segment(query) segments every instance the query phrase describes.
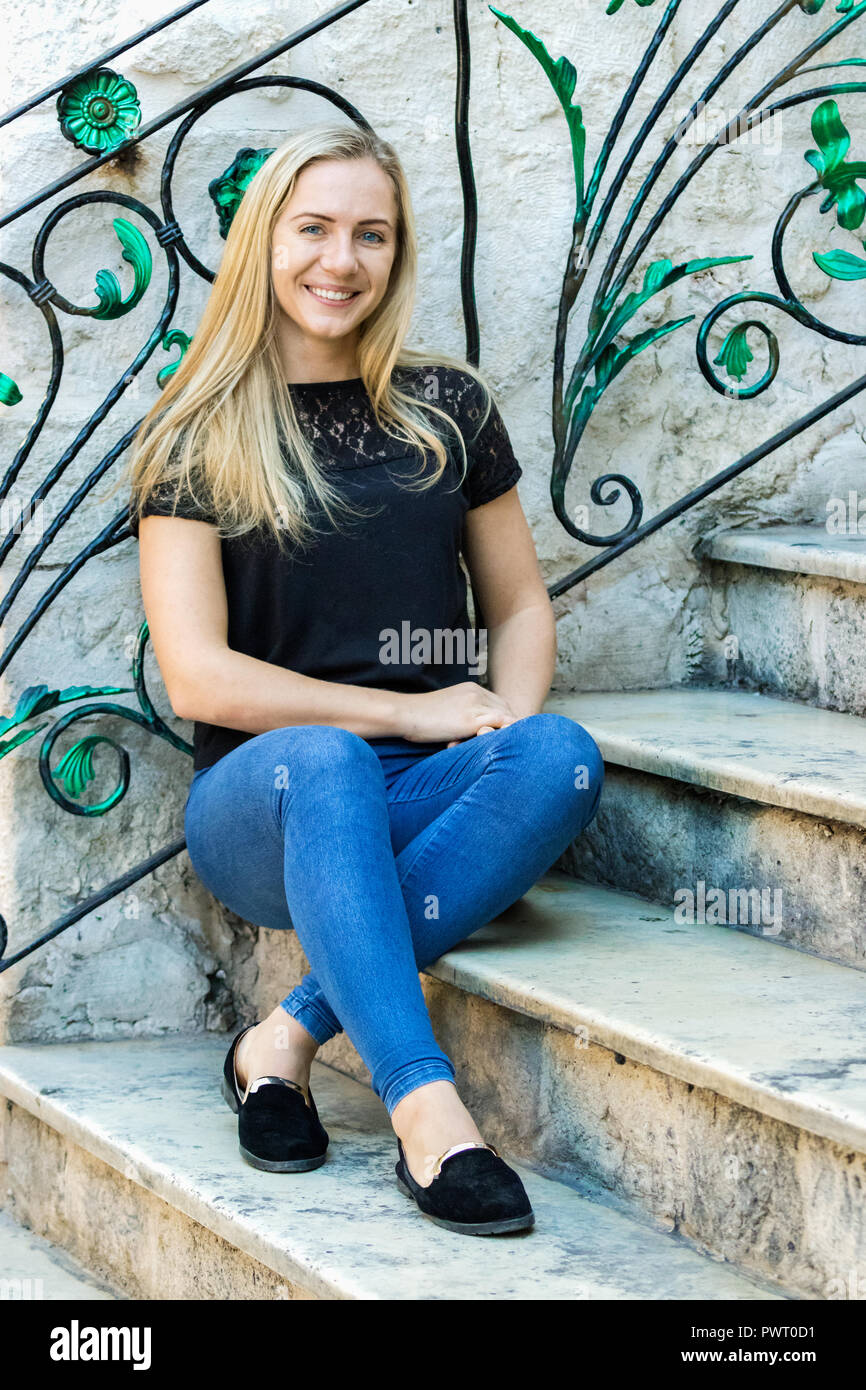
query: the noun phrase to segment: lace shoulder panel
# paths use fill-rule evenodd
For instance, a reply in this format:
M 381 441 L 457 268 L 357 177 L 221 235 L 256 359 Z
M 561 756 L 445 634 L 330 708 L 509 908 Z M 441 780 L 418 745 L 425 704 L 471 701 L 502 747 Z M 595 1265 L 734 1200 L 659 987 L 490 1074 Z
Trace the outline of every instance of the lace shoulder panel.
M 522 475 L 507 429 L 495 399 L 491 400 L 490 411 L 483 425 L 479 424 L 484 411 L 484 391 L 471 375 L 457 368 L 431 365 L 413 369 L 419 381 L 422 395 L 448 413 L 456 422 L 463 436 L 467 454 L 467 474 L 464 484 L 471 509 L 493 500 L 514 486 Z M 459 460 L 459 445 L 455 442 Z

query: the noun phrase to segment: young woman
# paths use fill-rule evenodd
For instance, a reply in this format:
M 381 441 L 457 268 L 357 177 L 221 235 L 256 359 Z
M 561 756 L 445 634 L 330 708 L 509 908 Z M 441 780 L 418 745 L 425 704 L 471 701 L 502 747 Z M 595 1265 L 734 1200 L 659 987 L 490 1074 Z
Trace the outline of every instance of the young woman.
M 321 1044 L 343 1029 L 365 1063 L 397 1135 L 397 1182 L 427 1216 L 453 1230 L 474 1234 L 524 1229 L 535 1219 L 520 1177 L 484 1139 L 457 1093 L 453 1064 L 433 1035 L 418 972 L 520 898 L 593 818 L 603 782 L 601 755 L 586 731 L 566 717 L 540 712 L 554 672 L 556 626 L 515 484 L 522 473 L 483 375 L 463 360 L 404 347 L 417 283 L 414 221 L 404 172 L 390 144 L 351 125 L 308 128 L 272 152 L 244 190 L 202 320 L 181 364 L 142 423 L 132 463 L 130 519 L 139 541 L 142 594 L 154 650 L 174 712 L 194 722 L 194 770 L 184 815 L 188 851 L 197 876 L 218 899 L 253 925 L 296 932 L 312 970 L 265 1019 L 238 1032 L 226 1058 L 222 1093 L 239 1117 L 240 1152 L 253 1166 L 279 1172 L 308 1170 L 324 1162 L 327 1141 L 310 1088 L 310 1066 Z M 462 555 L 490 635 L 487 654 L 475 647 Z

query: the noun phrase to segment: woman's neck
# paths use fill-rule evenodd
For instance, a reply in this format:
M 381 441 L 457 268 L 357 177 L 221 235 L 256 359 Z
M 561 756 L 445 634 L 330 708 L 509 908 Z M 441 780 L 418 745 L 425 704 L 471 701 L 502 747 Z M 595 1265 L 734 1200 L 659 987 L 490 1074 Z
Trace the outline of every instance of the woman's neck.
M 283 372 L 283 379 L 292 384 L 319 383 L 359 378 L 360 374 L 356 341 L 338 340 L 331 342 L 326 340 L 303 338 L 299 340 L 295 334 L 283 334 L 278 343 Z

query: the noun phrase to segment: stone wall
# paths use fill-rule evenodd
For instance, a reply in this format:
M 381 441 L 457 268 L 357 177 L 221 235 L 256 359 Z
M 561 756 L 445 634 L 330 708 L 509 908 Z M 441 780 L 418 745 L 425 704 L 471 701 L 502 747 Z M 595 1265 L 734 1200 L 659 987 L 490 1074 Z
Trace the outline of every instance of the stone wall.
M 648 305 L 639 328 L 693 313 L 697 319 L 637 358 L 601 401 L 576 460 L 568 497 L 573 508 L 588 503 L 590 482 L 603 472 L 624 471 L 640 485 L 650 516 L 858 375 L 856 349 L 828 341 L 769 311 L 783 351 L 773 387 L 752 403 L 723 399 L 706 385 L 694 361 L 696 325 L 718 300 L 743 287 L 773 292 L 770 247 L 773 224 L 790 196 L 813 177 L 804 160 L 813 101 L 712 156 L 641 261 L 749 254 L 755 259 L 681 282 Z M 564 115 L 538 63 L 481 0 L 469 0 L 472 58 L 471 136 L 479 203 L 477 290 L 483 365 L 491 375 L 524 473 L 519 490 L 550 582 L 589 556 L 552 517 L 549 495 L 551 370 L 557 308 L 574 209 L 571 157 Z M 272 976 L 274 958 L 301 969 L 298 945 L 273 942 L 213 904 L 182 855 L 0 979 L 0 1020 L 8 1038 L 120 1037 L 181 1029 L 224 1028 L 281 997 L 293 980 Z M 859 486 L 866 405 L 861 398 L 798 438 L 696 510 L 559 600 L 559 689 L 623 689 L 683 682 L 711 666 L 724 633 L 715 628 L 694 544 L 716 527 L 824 519 L 828 499 Z M 413 342 L 460 352 L 464 347 L 459 291 L 460 189 L 452 135 L 456 61 L 448 0 L 371 0 L 337 26 L 299 46 L 267 70 L 309 77 L 344 93 L 400 151 L 412 188 L 422 250 Z M 38 775 L 38 738 L 3 761 L 0 794 L 4 841 L 0 903 L 16 944 L 182 831 L 182 808 L 191 766 L 184 755 L 116 716 L 75 727 L 117 737 L 132 758 L 132 782 L 124 801 L 102 818 L 72 817 L 47 798 Z M 85 565 L 54 603 L 2 678 L 2 715 L 29 685 L 130 684 L 130 656 L 142 613 L 134 540 Z M 146 121 L 329 8 L 323 0 L 214 2 L 114 63 L 138 88 Z M 610 17 L 603 0 L 533 0 L 514 16 L 575 64 L 588 136 L 588 168 L 663 9 L 627 1 Z M 206 185 L 243 145 L 275 144 L 298 125 L 330 117 L 333 108 L 306 93 L 251 92 L 211 109 L 187 138 L 174 180 L 175 211 L 197 256 L 215 268 L 222 246 Z M 153 284 L 133 314 L 109 324 L 58 313 L 67 353 L 60 395 L 17 486 L 23 498 L 67 447 L 152 330 L 167 286 L 156 247 Z M 47 12 L 30 5 L 5 76 L 11 104 L 163 13 L 163 5 L 61 2 Z M 132 277 L 110 223 L 124 208 L 106 204 L 69 214 L 49 238 L 44 272 L 74 303 L 93 305 L 96 271 L 110 267 L 128 288 Z M 29 426 L 50 378 L 49 340 L 41 313 L 16 286 L 4 283 L 3 368 L 25 396 L 1 423 L 4 458 L 10 460 Z M 812 197 L 789 234 L 788 275 L 818 315 L 852 331 L 862 322 L 860 286 L 830 283 L 810 253 L 858 245 Z M 82 156 L 60 137 L 50 101 L 7 129 L 0 153 L 6 206 L 78 164 Z M 794 10 L 713 101 L 728 114 L 838 16 L 828 2 L 820 16 Z M 102 501 L 99 487 L 54 543 L 4 624 L 4 646 L 58 570 L 120 509 L 122 496 Z M 48 520 L 109 447 L 155 398 L 155 370 L 170 359 L 161 353 L 67 469 L 53 496 Z M 159 172 L 173 126 L 150 139 L 120 169 L 107 165 L 63 196 L 98 187 L 126 193 L 158 208 Z M 742 0 L 734 21 L 711 46 L 658 128 L 665 137 L 708 78 L 772 10 L 769 0 Z M 718 6 L 692 0 L 660 55 L 616 147 L 623 153 L 654 97 Z M 0 257 L 26 270 L 45 206 L 0 231 Z M 209 288 L 185 267 L 174 326 L 193 333 Z M 852 94 L 839 99 L 856 160 L 866 149 L 863 107 Z M 192 729 L 173 718 L 151 652 L 146 673 L 155 704 L 187 739 Z M 623 504 L 589 510 L 592 531 L 615 531 L 627 516 Z M 94 757 L 98 784 L 106 795 L 116 780 L 115 755 L 101 744 Z M 661 144 L 652 136 L 624 188 L 633 195 Z M 696 152 L 680 144 L 657 188 L 663 194 Z M 31 543 L 25 534 L 5 564 L 4 593 Z M 568 371 L 584 334 L 578 305 L 566 354 Z M 840 58 L 856 54 L 861 23 L 831 51 Z

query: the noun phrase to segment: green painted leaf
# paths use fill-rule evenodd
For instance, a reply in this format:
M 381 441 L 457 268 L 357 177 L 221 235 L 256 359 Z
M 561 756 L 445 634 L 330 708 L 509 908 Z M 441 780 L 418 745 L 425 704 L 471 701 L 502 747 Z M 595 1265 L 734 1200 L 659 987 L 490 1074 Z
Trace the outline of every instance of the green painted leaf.
M 575 420 L 578 427 L 582 429 L 606 388 L 631 360 L 653 343 L 694 319 L 695 315 L 689 315 L 675 321 L 670 321 L 659 327 L 647 330 L 623 346 L 619 347 L 610 342 L 594 363 L 595 378 L 592 384 L 585 385 L 575 412 Z
M 610 313 L 616 302 L 615 293 L 608 297 L 601 305 L 604 316 L 610 314 L 593 346 L 593 353 L 599 354 L 595 361 L 596 383 L 599 379 L 599 367 L 606 386 L 608 369 L 617 359 L 616 354 L 626 349 L 616 349 L 612 342 L 626 324 L 653 295 L 689 274 L 696 274 L 714 266 L 748 260 L 751 255 L 696 259 L 676 266 L 667 258 L 652 263 L 646 270 L 642 289 L 627 295 L 614 313 Z M 565 408 L 570 410 L 582 380 L 573 378 L 566 393 Z M 632 358 L 654 339 L 643 334 L 633 342 L 641 344 L 631 352 Z M 693 316 L 676 321 L 675 328 L 689 321 Z M 617 373 L 625 364 L 627 358 L 616 369 Z M 674 331 L 668 325 L 663 331 Z M 647 330 L 651 334 L 657 330 Z
M 674 321 L 670 321 L 659 327 L 646 330 L 620 349 L 616 349 L 605 385 L 621 372 L 625 366 L 639 354 L 653 343 L 694 319 L 695 315 L 691 314 Z
M 157 374 L 157 385 L 162 389 L 169 378 L 178 368 L 192 340 L 191 336 L 179 329 L 172 329 L 162 338 L 162 346 L 164 350 L 169 351 L 176 346 L 180 348 L 180 355 L 178 359 L 161 368 Z
M 653 295 L 688 275 L 695 274 L 717 265 L 732 263 L 752 259 L 750 255 L 696 259 L 676 266 L 666 257 L 651 264 L 645 273 L 643 287 L 640 291 L 630 293 L 607 322 L 599 340 L 604 345 L 618 334 L 624 326 Z M 609 313 L 616 298 L 608 298 L 602 305 L 603 313 Z
M 866 279 L 866 260 L 844 250 L 839 249 L 823 254 L 813 253 L 813 258 L 816 264 L 828 275 L 835 279 L 847 281 Z
M 4 373 L 0 373 L 0 403 L 9 406 L 13 406 L 21 401 L 23 398 L 22 394 L 15 381 Z
M 110 320 L 118 318 L 130 311 L 141 299 L 150 281 L 152 270 L 152 256 L 146 239 L 136 226 L 121 217 L 113 219 L 113 226 L 123 248 L 122 257 L 133 266 L 134 278 L 134 287 L 128 298 L 124 301 L 119 283 L 113 272 L 102 270 L 97 271 L 95 292 L 99 300 L 99 307 L 91 316 L 100 320 Z
M 723 367 L 731 378 L 740 381 L 747 375 L 749 365 L 755 357 L 747 343 L 748 324 L 739 324 L 728 333 L 713 364 Z
M 621 7 L 625 0 L 611 0 L 605 14 L 610 15 L 616 13 Z M 654 3 L 654 0 L 637 0 L 638 5 L 642 7 L 646 7 Z
M 78 798 L 95 775 L 93 765 L 93 747 L 104 740 L 100 737 L 88 736 L 77 742 L 69 748 L 54 770 L 54 774 L 63 781 L 67 795 L 74 799 Z
M 805 157 L 815 170 L 827 196 L 821 206 L 821 212 L 827 212 L 836 204 L 838 223 L 847 230 L 854 230 L 861 225 L 866 215 L 866 195 L 857 182 L 858 178 L 866 177 L 866 162 L 846 162 L 845 158 L 850 147 L 850 135 L 842 120 L 835 100 L 829 99 L 820 104 L 813 113 L 811 123 L 812 133 L 820 149 L 807 151 Z
M 807 14 L 817 14 L 823 7 L 825 0 L 799 0 L 800 9 Z M 847 13 L 851 11 L 857 0 L 841 0 L 836 7 L 837 13 Z M 609 15 L 614 14 L 622 7 L 624 0 L 611 0 L 605 13 Z M 654 3 L 654 0 L 636 0 L 636 3 L 642 7 L 646 7 Z
M 8 753 L 33 737 L 43 729 L 47 727 L 47 723 L 44 723 L 27 730 L 21 730 L 9 739 L 0 741 L 0 759 Z
M 220 236 L 225 240 L 248 185 L 274 151 L 274 147 L 244 147 L 238 150 L 231 164 L 223 173 L 208 184 L 208 191 L 217 211 Z
M 60 704 L 87 697 L 95 697 L 112 694 L 129 692 L 134 687 L 100 687 L 80 686 L 68 687 L 62 690 L 52 689 L 43 684 L 25 688 L 16 704 L 14 714 L 10 717 L 0 719 L 0 736 L 13 727 Z
M 535 34 L 521 26 L 510 16 L 489 5 L 489 9 L 519 38 L 538 61 L 549 79 L 564 110 L 568 124 L 572 150 L 576 195 L 577 216 L 583 209 L 585 191 L 584 166 L 586 143 L 586 132 L 583 122 L 581 106 L 571 104 L 576 84 L 576 71 L 572 63 L 563 56 L 554 62 L 544 44 Z
M 799 0 L 800 8 L 807 14 L 817 14 L 822 8 L 826 0 Z M 836 13 L 849 13 L 852 9 L 857 0 L 840 0 L 836 7 Z

